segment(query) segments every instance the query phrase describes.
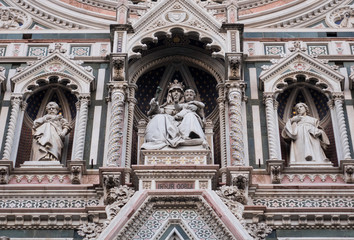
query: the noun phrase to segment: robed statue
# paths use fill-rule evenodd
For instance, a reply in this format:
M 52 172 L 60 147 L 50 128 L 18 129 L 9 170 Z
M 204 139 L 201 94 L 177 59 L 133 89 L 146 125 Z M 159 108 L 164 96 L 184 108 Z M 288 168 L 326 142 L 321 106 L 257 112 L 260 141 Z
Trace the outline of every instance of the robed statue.
M 59 112 L 59 105 L 54 102 L 49 102 L 46 107 L 46 115 L 35 120 L 33 126 L 33 132 L 32 161 L 61 161 L 61 153 L 64 146 L 64 139 L 66 135 L 70 132 L 71 128 L 69 123 Z

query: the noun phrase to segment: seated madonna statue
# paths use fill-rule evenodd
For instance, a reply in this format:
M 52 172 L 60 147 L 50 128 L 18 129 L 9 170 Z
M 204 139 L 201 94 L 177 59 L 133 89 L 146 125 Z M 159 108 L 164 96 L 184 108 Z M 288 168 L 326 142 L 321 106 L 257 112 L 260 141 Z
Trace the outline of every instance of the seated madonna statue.
M 167 146 L 170 147 L 175 148 L 182 145 L 206 145 L 205 134 L 204 136 L 203 128 L 204 114 L 202 114 L 204 106 L 203 103 L 194 100 L 195 94 L 194 90 L 187 90 L 186 93 L 183 92 L 184 88 L 183 84 L 177 80 L 174 80 L 174 82 L 170 83 L 166 102 L 160 106 L 154 97 L 150 102 L 150 109 L 147 113 L 151 118 L 146 128 L 145 135 L 145 141 L 141 148 L 143 149 L 152 150 L 161 149 Z M 185 102 L 185 95 L 187 95 L 188 102 Z
M 60 161 L 61 157 L 61 152 L 64 146 L 63 140 L 66 135 L 70 132 L 71 128 L 69 123 L 63 116 L 59 114 L 59 105 L 54 102 L 49 102 L 46 107 L 47 114 L 39 118 L 34 121 L 33 130 L 33 143 L 32 150 L 33 154 L 32 161 Z
M 323 163 L 328 161 L 323 150 L 325 148 L 329 145 L 329 140 L 327 136 L 323 130 L 319 128 L 319 123 L 318 119 L 311 117 L 307 115 L 309 111 L 308 106 L 304 103 L 298 103 L 295 107 L 297 115 L 289 119 L 286 124 L 282 132 L 282 136 L 286 139 L 291 140 L 290 155 L 290 163 L 302 163 L 306 162 L 310 163 Z

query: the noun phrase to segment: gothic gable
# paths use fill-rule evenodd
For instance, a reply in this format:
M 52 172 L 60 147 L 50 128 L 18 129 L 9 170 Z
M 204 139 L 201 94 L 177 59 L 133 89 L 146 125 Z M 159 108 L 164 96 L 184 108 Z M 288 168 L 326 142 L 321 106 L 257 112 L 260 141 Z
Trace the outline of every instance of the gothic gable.
M 26 93 L 34 91 L 38 87 L 54 82 L 65 85 L 75 93 L 90 93 L 90 91 L 94 86 L 94 77 L 92 74 L 92 69 L 89 67 L 85 67 L 81 66 L 82 62 L 78 61 L 74 61 L 65 56 L 63 52 L 60 51 L 60 46 L 56 46 L 56 49 L 47 57 L 36 62 L 29 62 L 25 68 L 17 68 L 18 74 L 11 78 L 14 93 Z M 56 81 L 51 77 L 56 76 Z
M 303 49 L 299 48 L 288 56 L 284 57 L 279 60 L 272 60 L 273 65 L 263 66 L 263 71 L 259 77 L 261 89 L 265 92 L 275 92 L 280 91 L 287 86 L 290 79 L 296 80 L 296 76 L 305 76 L 305 81 L 315 81 L 314 84 L 325 91 L 336 92 L 340 92 L 343 86 L 344 77 L 340 73 L 335 70 L 337 66 L 330 66 L 326 60 L 320 60 L 303 52 Z
M 132 43 L 129 48 L 130 54 L 128 55 L 134 55 L 134 49 L 145 49 L 148 41 L 157 42 L 160 35 L 172 36 L 172 31 L 176 29 L 180 32 L 182 32 L 187 35 L 197 35 L 200 40 L 208 42 L 208 47 L 218 46 L 219 50 L 218 55 L 223 56 L 226 50 L 222 47 L 225 40 L 225 34 L 220 33 L 221 23 L 210 17 L 210 14 L 203 8 L 193 1 L 183 0 L 179 0 L 175 1 L 161 1 L 154 6 L 143 16 L 132 25 L 135 33 L 130 38 Z

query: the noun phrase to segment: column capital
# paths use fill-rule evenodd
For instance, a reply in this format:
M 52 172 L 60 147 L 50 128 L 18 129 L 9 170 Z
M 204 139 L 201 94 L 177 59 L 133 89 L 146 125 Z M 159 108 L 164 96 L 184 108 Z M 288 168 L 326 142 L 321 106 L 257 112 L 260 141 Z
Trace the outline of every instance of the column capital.
M 121 91 L 126 91 L 124 90 L 128 88 L 128 83 L 125 81 L 112 81 L 107 84 L 107 85 L 110 91 L 120 90 Z
M 344 93 L 342 92 L 333 92 L 331 95 L 333 100 L 335 101 L 340 100 L 340 101 L 344 101 Z
M 14 93 L 11 95 L 11 102 L 14 104 L 20 104 L 23 98 L 22 94 L 18 94 Z
M 86 94 L 80 94 L 78 97 L 79 102 L 78 100 L 78 102 L 80 105 L 84 103 L 87 103 L 89 106 L 90 102 L 90 94 L 88 93 L 84 93 Z

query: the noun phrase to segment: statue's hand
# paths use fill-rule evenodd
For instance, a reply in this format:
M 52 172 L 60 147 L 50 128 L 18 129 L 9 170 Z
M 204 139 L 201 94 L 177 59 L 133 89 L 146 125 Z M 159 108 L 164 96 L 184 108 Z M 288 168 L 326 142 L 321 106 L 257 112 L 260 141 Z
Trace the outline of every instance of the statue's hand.
M 184 117 L 177 115 L 174 116 L 175 120 L 180 120 Z
M 293 116 L 295 117 L 291 118 L 290 122 L 291 120 L 291 123 L 295 123 L 294 122 L 296 123 L 300 121 L 301 119 L 301 117 L 297 116 Z
M 65 137 L 67 133 L 67 129 L 65 128 L 61 133 L 60 131 L 59 135 L 62 139 L 63 138 Z
M 151 107 L 155 107 L 158 106 L 158 102 L 154 99 L 156 98 L 152 98 L 149 104 L 150 104 Z

